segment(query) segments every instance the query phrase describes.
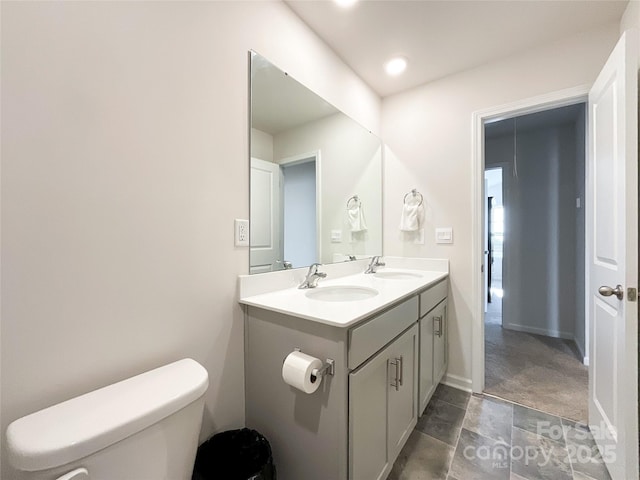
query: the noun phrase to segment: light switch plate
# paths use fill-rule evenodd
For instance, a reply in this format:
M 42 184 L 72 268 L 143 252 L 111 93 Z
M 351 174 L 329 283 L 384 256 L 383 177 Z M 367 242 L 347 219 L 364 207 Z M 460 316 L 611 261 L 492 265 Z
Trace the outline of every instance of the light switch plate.
M 436 244 L 453 244 L 453 233 L 451 227 L 447 227 L 445 228 L 436 228 L 435 232 L 436 236 Z
M 235 219 L 234 224 L 235 227 L 234 230 L 235 246 L 249 246 L 249 221 L 244 219 Z
M 341 243 L 342 241 L 342 230 L 331 230 L 331 243 Z

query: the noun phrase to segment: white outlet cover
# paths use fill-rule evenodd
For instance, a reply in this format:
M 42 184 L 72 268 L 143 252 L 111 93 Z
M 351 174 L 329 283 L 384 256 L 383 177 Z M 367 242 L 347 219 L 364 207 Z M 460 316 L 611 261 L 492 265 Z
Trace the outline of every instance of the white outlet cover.
M 245 219 L 235 219 L 234 224 L 234 234 L 235 246 L 249 246 L 249 221 Z

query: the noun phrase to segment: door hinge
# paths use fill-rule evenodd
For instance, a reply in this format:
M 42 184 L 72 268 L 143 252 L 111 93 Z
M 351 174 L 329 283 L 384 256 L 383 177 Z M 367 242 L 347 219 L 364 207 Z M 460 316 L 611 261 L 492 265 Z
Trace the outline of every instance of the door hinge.
M 633 302 L 635 302 L 637 299 L 637 289 L 635 288 L 627 288 L 627 297 L 628 301 Z

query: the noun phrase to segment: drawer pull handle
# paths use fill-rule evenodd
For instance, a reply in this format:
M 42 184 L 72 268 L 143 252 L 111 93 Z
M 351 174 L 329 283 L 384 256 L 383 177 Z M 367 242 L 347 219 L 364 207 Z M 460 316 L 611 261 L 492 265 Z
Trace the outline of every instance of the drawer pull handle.
M 394 382 L 390 385 L 395 388 L 396 391 L 399 391 L 399 389 L 402 383 L 401 374 L 401 359 L 396 358 L 392 361 L 389 363 L 395 367 L 395 375 Z
M 438 317 L 434 317 L 434 330 L 435 328 L 435 322 L 439 323 L 438 324 L 438 327 L 434 334 L 438 336 L 439 337 L 441 337 L 443 333 L 443 317 L 441 316 L 436 316 Z

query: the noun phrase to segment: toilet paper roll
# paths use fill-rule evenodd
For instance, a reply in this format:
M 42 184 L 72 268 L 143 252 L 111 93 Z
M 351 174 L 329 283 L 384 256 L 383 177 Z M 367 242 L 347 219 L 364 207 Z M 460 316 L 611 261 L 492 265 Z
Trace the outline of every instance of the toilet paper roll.
M 313 370 L 322 368 L 323 364 L 321 360 L 306 354 L 298 351 L 294 351 L 285 358 L 282 369 L 282 375 L 284 382 L 308 394 L 314 393 L 319 387 L 323 378 L 313 375 Z

